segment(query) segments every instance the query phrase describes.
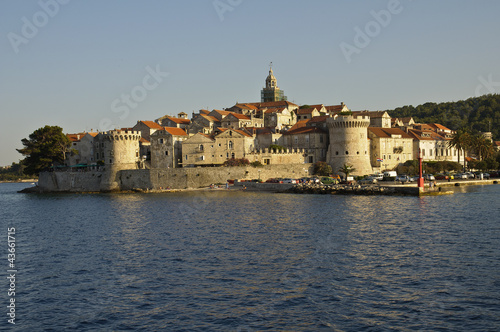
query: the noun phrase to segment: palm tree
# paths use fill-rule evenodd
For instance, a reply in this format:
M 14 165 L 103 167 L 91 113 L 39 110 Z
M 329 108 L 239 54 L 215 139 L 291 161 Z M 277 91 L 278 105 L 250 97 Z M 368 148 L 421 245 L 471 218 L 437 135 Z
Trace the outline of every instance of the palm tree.
M 339 168 L 338 171 L 339 172 L 344 173 L 346 177 L 346 181 L 350 173 L 351 173 L 357 170 L 356 169 L 352 167 L 354 166 L 348 164 L 344 164 L 343 167 Z
M 471 143 L 472 147 L 478 155 L 478 160 L 480 160 L 481 161 L 490 157 L 494 154 L 494 148 L 492 142 L 481 134 L 477 134 L 472 137 Z
M 466 166 L 465 154 L 466 156 L 466 149 L 470 148 L 471 142 L 471 135 L 467 129 L 463 128 L 456 131 L 452 138 L 448 143 L 449 147 L 453 147 L 457 149 L 458 151 L 458 163 L 460 163 L 460 155 L 461 151 L 463 151 L 464 159 L 464 170 Z

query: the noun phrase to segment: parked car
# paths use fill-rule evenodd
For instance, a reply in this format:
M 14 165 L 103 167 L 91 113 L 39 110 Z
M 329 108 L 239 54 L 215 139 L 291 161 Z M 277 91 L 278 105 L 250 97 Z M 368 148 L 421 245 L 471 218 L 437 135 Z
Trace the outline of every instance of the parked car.
M 362 179 L 357 181 L 360 184 L 374 184 L 378 182 L 379 181 L 375 178 L 371 176 L 367 176 L 369 177 L 366 177 Z
M 395 182 L 400 182 L 404 183 L 406 182 L 410 182 L 410 177 L 407 175 L 398 175 L 396 178 Z
M 413 182 L 417 182 L 419 178 L 419 175 L 415 175 L 415 176 L 410 177 L 410 181 Z
M 383 180 L 384 175 L 380 173 L 379 174 L 375 174 L 371 175 L 372 177 L 379 181 Z
M 283 183 L 291 184 L 295 184 L 298 182 L 294 179 L 289 178 L 285 178 L 280 182 Z
M 458 173 L 454 175 L 455 179 L 468 179 L 468 175 L 464 173 Z
M 279 180 L 278 180 L 274 178 L 269 178 L 271 179 L 266 180 L 266 183 L 279 183 Z
M 320 180 L 322 184 L 334 184 L 338 183 L 338 180 L 331 177 L 322 177 Z
M 424 180 L 429 181 L 434 181 L 437 179 L 433 176 L 435 175 L 429 174 L 425 174 L 424 175 L 423 174 Z
M 450 178 L 447 175 L 443 174 L 437 174 L 435 177 L 436 180 L 447 180 Z

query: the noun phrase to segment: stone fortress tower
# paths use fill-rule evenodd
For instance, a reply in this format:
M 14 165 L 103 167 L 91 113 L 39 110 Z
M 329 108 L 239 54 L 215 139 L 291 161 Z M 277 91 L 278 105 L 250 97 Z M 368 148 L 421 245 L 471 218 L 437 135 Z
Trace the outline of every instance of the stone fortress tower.
M 101 184 L 101 191 L 111 191 L 120 189 L 119 184 L 118 173 L 120 170 L 133 169 L 138 169 L 140 160 L 139 143 L 142 134 L 138 131 L 126 130 L 112 130 L 101 134 L 100 141 L 102 147 L 105 170 Z
M 329 131 L 329 135 L 330 143 L 327 154 L 327 163 L 331 165 L 333 172 L 335 173 L 346 164 L 352 165 L 355 170 L 352 174 L 359 175 L 372 174 L 372 169 L 370 159 L 369 143 L 367 135 L 367 129 L 370 124 L 370 116 L 362 116 L 344 115 L 340 114 L 327 120 L 327 124 Z

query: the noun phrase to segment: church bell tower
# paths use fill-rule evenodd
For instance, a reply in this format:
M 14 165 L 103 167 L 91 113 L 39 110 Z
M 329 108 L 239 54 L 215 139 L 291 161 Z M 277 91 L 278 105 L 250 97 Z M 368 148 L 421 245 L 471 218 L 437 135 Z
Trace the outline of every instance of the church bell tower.
M 266 79 L 266 83 L 265 87 L 261 91 L 261 102 L 285 101 L 288 99 L 284 95 L 284 91 L 279 89 L 276 78 L 273 73 L 272 67 L 272 63 L 271 61 L 270 66 L 269 74 Z

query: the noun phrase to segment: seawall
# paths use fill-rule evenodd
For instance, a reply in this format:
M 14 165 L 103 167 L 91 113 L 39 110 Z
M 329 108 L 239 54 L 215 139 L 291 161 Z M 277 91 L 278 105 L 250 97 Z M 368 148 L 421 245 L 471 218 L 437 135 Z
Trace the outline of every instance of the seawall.
M 118 171 L 116 177 L 118 184 L 118 190 L 124 191 L 135 190 L 155 190 L 168 188 L 173 189 L 185 189 L 205 187 L 218 183 L 223 184 L 230 180 L 242 180 L 260 179 L 264 181 L 269 178 L 284 177 L 299 178 L 312 174 L 312 164 L 284 164 L 282 165 L 269 165 L 258 167 L 245 166 L 235 167 L 206 167 L 184 168 L 156 169 L 144 170 L 146 169 L 124 170 Z M 108 180 L 109 173 L 103 172 L 44 172 L 40 174 L 38 187 L 41 192 L 101 192 L 101 182 Z

